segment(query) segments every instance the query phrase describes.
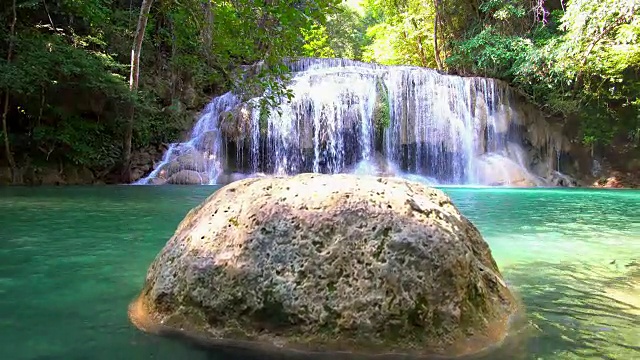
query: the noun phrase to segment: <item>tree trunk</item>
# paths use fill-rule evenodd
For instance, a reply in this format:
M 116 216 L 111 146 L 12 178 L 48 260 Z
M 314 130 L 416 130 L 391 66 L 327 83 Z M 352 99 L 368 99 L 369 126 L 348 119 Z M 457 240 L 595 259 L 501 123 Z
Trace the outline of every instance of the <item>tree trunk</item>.
M 11 170 L 12 178 L 12 182 L 16 183 L 17 177 L 17 170 L 11 149 L 8 132 L 7 119 L 9 108 L 9 103 L 10 99 L 9 92 L 9 88 L 5 89 L 4 105 L 2 117 L 2 129 L 4 136 L 4 142 L 6 157 Z M 11 64 L 14 48 L 15 26 L 17 21 L 16 6 L 16 0 L 13 0 L 12 7 L 12 21 L 10 27 L 10 32 L 9 45 L 7 55 L 7 64 Z
M 140 54 L 148 17 L 153 0 L 143 0 L 141 7 L 135 36 L 132 48 L 131 57 L 130 85 L 130 89 L 133 93 L 138 90 L 139 67 Z M 131 154 L 134 118 L 134 105 L 130 104 L 129 118 L 126 124 L 124 137 L 123 150 L 123 169 L 122 173 L 124 181 L 130 181 Z
M 440 21 L 439 16 L 439 0 L 434 0 L 434 7 L 435 11 L 434 22 L 433 39 L 434 53 L 435 59 L 438 69 L 438 70 L 442 70 L 443 66 L 440 55 L 440 50 L 438 44 L 438 22 Z
M 418 55 L 420 59 L 421 65 L 422 66 L 427 68 L 428 64 L 424 50 L 423 41 L 423 37 L 420 35 L 418 35 L 416 41 L 416 46 Z M 411 23 L 416 32 L 420 31 L 419 27 L 416 21 L 411 19 Z M 406 38 L 406 31 L 405 33 L 405 40 Z
M 211 6 L 211 0 L 205 0 L 204 5 L 205 25 L 204 23 L 203 35 L 205 46 L 205 52 L 208 65 L 211 65 L 212 59 L 212 41 L 213 35 L 214 15 Z

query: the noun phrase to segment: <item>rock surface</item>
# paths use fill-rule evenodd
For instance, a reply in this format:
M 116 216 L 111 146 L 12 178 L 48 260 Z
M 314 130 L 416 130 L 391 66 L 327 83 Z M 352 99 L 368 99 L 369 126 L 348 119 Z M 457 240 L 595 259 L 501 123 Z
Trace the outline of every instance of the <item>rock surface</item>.
M 483 185 L 496 186 L 529 187 L 534 187 L 539 185 L 536 181 L 535 177 L 527 171 L 527 169 L 507 157 L 495 154 L 490 156 L 483 156 L 478 159 L 477 164 L 476 175 L 478 183 Z
M 238 181 L 221 188 L 188 214 L 149 268 L 142 293 L 130 306 L 129 314 L 133 323 L 143 330 L 154 332 L 170 329 L 195 337 L 205 337 L 214 343 L 247 342 L 275 349 L 346 351 L 361 353 L 398 352 L 416 355 L 434 354 L 457 355 L 473 353 L 499 343 L 507 333 L 509 317 L 517 312 L 516 301 L 503 281 L 488 246 L 472 223 L 462 216 L 444 193 L 418 183 L 395 178 L 383 178 L 368 176 L 303 174 L 285 178 L 254 178 Z
M 207 184 L 209 181 L 208 177 L 206 173 L 202 173 L 192 170 L 181 170 L 168 178 L 167 183 L 171 184 L 184 185 L 194 185 Z
M 57 165 L 45 165 L 43 166 L 28 166 L 17 169 L 16 179 L 15 183 L 12 179 L 11 169 L 7 167 L 0 167 L 0 186 L 5 185 L 73 185 L 92 184 L 96 183 L 96 178 L 93 172 L 89 169 L 85 167 L 79 167 L 71 165 L 65 165 L 62 169 Z

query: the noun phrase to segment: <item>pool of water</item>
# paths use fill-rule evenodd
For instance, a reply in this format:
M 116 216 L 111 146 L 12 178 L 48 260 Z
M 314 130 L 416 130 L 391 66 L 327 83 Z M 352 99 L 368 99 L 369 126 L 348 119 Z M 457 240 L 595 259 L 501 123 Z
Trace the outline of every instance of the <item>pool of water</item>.
M 127 306 L 141 288 L 147 267 L 171 235 L 186 212 L 214 191 L 214 187 L 114 187 L 0 188 L 0 359 L 14 360 L 39 359 L 174 359 L 245 360 L 257 358 L 196 347 L 181 341 L 141 333 L 128 323 Z M 625 190 L 444 188 L 464 214 L 476 224 L 489 244 L 505 278 L 522 298 L 535 331 L 520 350 L 526 359 L 640 359 L 640 191 Z

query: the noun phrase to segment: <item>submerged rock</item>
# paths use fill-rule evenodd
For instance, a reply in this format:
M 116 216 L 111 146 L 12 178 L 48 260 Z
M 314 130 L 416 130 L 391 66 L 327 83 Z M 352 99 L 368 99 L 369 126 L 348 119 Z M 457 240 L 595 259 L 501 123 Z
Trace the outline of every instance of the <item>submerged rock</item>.
M 503 280 L 487 244 L 472 223 L 462 215 L 443 192 L 418 183 L 396 178 L 383 178 L 368 176 L 303 174 L 284 178 L 255 178 L 240 180 L 223 187 L 187 214 L 175 233 L 150 266 L 142 292 L 130 308 L 131 321 L 142 330 L 163 333 L 168 330 L 217 344 L 242 343 L 273 349 L 295 349 L 309 351 L 347 351 L 361 353 L 397 352 L 418 355 L 434 354 L 459 355 L 477 352 L 501 341 L 507 332 L 509 318 L 517 311 L 516 302 Z

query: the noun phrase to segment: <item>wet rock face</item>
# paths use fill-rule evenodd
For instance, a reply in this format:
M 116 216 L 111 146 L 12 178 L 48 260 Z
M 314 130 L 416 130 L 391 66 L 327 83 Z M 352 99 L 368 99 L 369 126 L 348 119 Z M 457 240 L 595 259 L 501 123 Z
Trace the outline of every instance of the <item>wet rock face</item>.
M 573 178 L 567 175 L 560 173 L 556 171 L 552 171 L 547 179 L 550 184 L 554 186 L 567 187 L 574 187 L 578 186 L 578 181 Z
M 514 298 L 504 283 L 488 246 L 476 228 L 460 213 L 444 193 L 417 183 L 400 179 L 343 175 L 304 174 L 285 178 L 254 178 L 241 180 L 223 187 L 187 214 L 175 233 L 151 265 L 141 294 L 130 308 L 131 321 L 143 330 L 173 329 L 214 341 L 249 341 L 267 346 L 312 350 L 343 350 L 370 353 L 395 351 L 413 354 L 438 354 L 457 355 L 472 353 L 499 342 L 507 332 L 506 320 L 517 310 Z

